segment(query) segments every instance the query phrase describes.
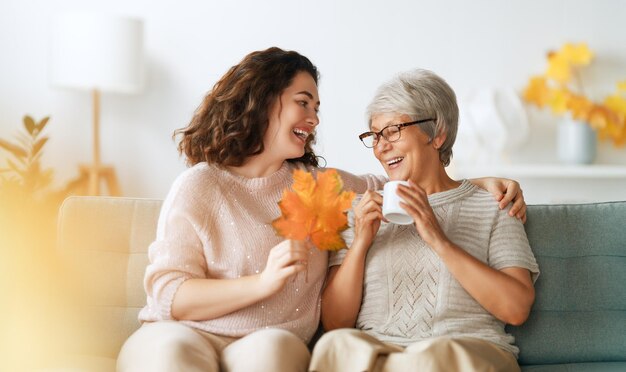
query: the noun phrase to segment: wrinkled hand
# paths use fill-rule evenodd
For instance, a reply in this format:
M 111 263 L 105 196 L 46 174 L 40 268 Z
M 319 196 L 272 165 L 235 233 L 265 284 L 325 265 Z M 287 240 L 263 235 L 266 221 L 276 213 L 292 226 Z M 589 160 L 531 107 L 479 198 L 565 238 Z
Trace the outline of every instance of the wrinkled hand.
M 413 218 L 416 229 L 421 238 L 430 246 L 434 248 L 440 243 L 448 241 L 428 201 L 428 197 L 425 191 L 413 182 L 409 180 L 409 186 L 399 185 L 397 193 L 405 201 L 400 203 L 401 207 Z
M 259 276 L 261 282 L 261 286 L 269 294 L 274 294 L 282 290 L 289 278 L 298 273 L 305 270 L 308 262 L 310 248 L 307 242 L 292 240 L 284 240 L 270 250 L 265 269 Z
M 495 199 L 499 202 L 499 208 L 504 209 L 508 204 L 512 202 L 512 206 L 509 212 L 509 216 L 514 216 L 519 219 L 524 223 L 526 222 L 526 214 L 527 206 L 524 200 L 523 192 L 518 182 L 516 181 L 504 178 L 485 178 L 483 184 L 485 189 L 494 195 Z
M 354 235 L 355 233 L 354 241 L 363 243 L 363 246 L 369 247 L 374 239 L 380 227 L 381 221 L 383 219 L 382 212 L 382 203 L 383 199 L 381 195 L 369 189 L 354 208 L 355 222 Z

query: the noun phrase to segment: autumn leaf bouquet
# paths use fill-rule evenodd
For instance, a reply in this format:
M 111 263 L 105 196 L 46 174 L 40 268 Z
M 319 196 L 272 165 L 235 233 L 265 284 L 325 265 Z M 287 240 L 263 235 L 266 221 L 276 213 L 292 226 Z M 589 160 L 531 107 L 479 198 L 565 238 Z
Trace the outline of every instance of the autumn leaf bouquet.
M 524 100 L 541 108 L 548 106 L 557 115 L 570 115 L 575 120 L 583 121 L 591 126 L 597 132 L 600 139 L 607 140 L 612 140 L 615 146 L 626 146 L 626 80 L 618 83 L 616 92 L 606 97 L 602 103 L 594 102 L 585 95 L 579 69 L 590 64 L 594 56 L 585 43 L 575 44 L 566 43 L 560 50 L 548 52 L 548 63 L 545 74 L 531 77 L 523 93 Z
M 337 171 L 333 169 L 317 173 L 317 181 L 311 173 L 296 169 L 293 173 L 294 181 L 291 190 L 285 189 L 279 204 L 282 215 L 271 223 L 278 234 L 284 238 L 311 242 L 319 250 L 338 250 L 347 246 L 340 233 L 348 227 L 347 214 L 355 194 L 351 192 L 343 191 L 343 183 Z

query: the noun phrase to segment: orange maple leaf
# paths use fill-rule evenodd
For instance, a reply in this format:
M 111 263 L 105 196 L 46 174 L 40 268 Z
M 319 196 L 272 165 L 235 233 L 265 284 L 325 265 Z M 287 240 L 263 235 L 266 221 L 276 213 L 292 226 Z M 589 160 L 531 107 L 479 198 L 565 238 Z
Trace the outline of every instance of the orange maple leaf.
M 320 250 L 336 250 L 347 247 L 340 233 L 348 227 L 347 212 L 355 195 L 353 192 L 343 191 L 343 183 L 337 171 L 333 169 L 318 173 L 316 182 L 311 173 L 296 169 L 293 174 L 294 182 L 292 186 L 292 191 L 285 189 L 279 205 L 282 215 L 271 223 L 279 235 L 289 239 L 302 240 L 309 239 Z

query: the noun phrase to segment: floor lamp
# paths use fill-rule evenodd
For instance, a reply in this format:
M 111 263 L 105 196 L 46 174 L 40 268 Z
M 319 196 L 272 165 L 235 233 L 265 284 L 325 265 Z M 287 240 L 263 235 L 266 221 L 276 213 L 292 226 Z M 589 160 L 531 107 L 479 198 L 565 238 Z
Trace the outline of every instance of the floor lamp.
M 81 178 L 88 180 L 88 195 L 101 195 L 101 182 L 105 181 L 110 195 L 121 195 L 114 168 L 102 164 L 100 153 L 100 93 L 137 93 L 142 89 L 143 73 L 143 24 L 141 20 L 125 17 L 83 12 L 69 12 L 58 15 L 53 21 L 50 60 L 50 81 L 53 86 L 91 91 L 93 110 L 93 158 L 91 164 L 80 166 Z

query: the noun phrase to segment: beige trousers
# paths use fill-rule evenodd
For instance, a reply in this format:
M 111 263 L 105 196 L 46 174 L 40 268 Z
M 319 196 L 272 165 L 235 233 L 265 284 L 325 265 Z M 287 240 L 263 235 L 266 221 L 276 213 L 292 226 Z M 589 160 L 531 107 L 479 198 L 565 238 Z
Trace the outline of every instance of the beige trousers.
M 124 344 L 119 354 L 117 362 L 117 371 L 164 371 L 242 372 L 271 371 L 302 372 L 306 371 L 310 358 L 310 354 L 304 342 L 290 332 L 280 329 L 268 329 L 257 331 L 241 338 L 220 336 L 197 330 L 175 321 L 165 321 L 161 322 L 144 323 Z
M 311 360 L 310 371 L 321 372 L 402 372 L 406 371 L 453 372 L 459 371 L 466 372 L 485 371 L 520 372 L 515 356 L 489 342 L 474 338 L 461 338 L 439 337 L 412 344 L 405 348 L 382 342 L 362 331 L 354 329 L 340 329 L 324 334 L 315 346 Z

